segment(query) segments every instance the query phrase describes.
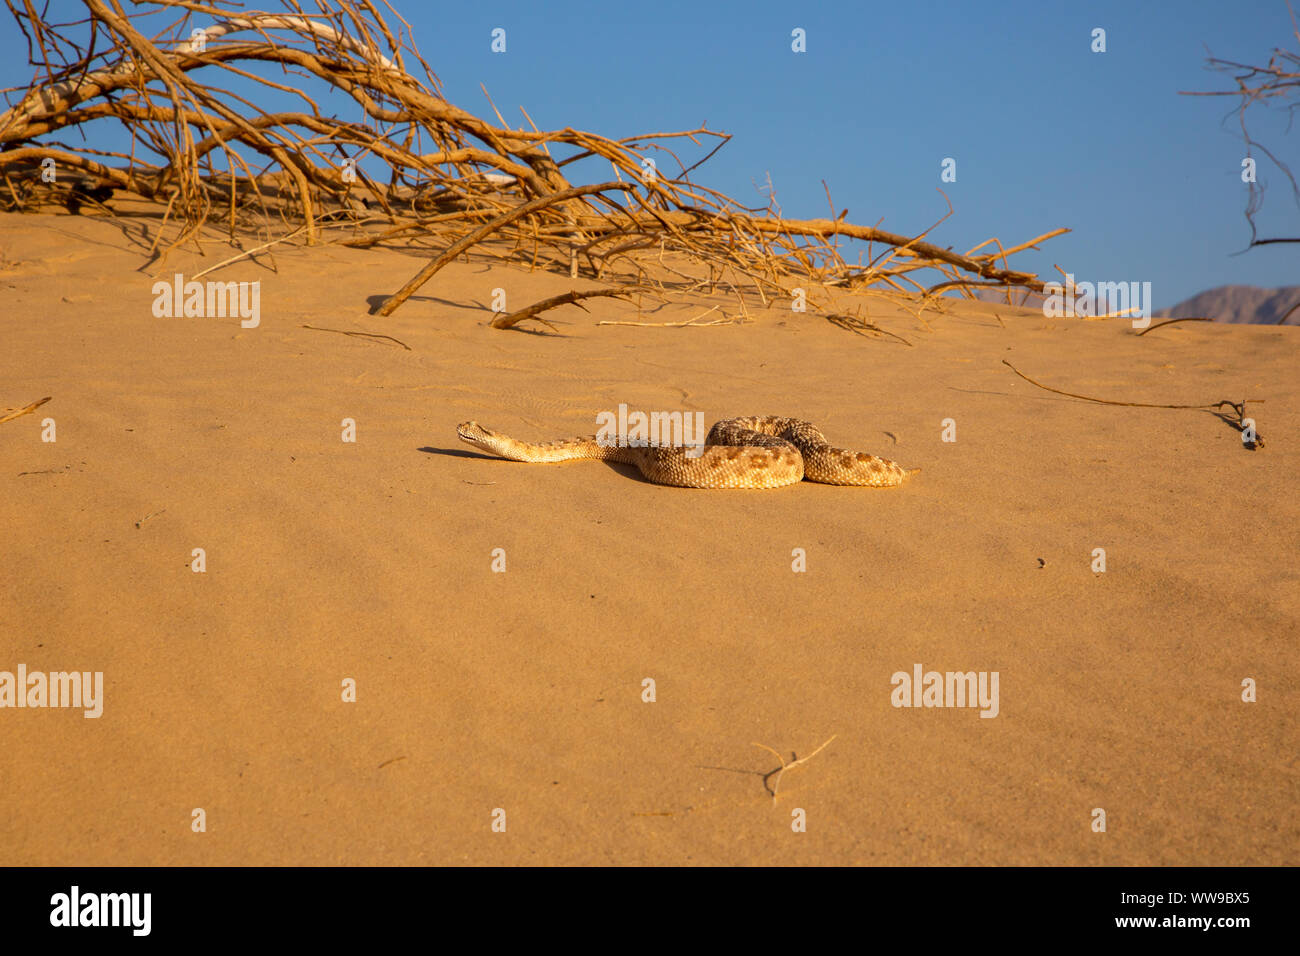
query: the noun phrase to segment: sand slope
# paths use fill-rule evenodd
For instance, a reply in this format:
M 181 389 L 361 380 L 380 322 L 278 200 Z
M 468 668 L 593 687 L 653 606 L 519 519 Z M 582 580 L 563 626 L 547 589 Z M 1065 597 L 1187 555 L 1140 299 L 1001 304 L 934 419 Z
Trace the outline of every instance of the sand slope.
M 138 228 L 78 217 L 0 215 L 0 408 L 54 396 L 38 413 L 0 425 L 0 669 L 104 671 L 104 717 L 64 710 L 0 709 L 0 861 L 7 864 L 526 863 L 1248 864 L 1297 862 L 1297 682 L 1300 330 L 1187 323 L 1137 338 L 1125 322 L 1061 320 L 987 304 L 956 304 L 924 329 L 905 311 L 868 299 L 872 317 L 916 346 L 857 337 L 816 317 L 771 309 L 745 327 L 673 329 L 595 327 L 595 319 L 685 320 L 691 309 L 643 313 L 612 299 L 558 313 L 562 338 L 486 330 L 492 288 L 506 288 L 513 308 L 572 287 L 566 277 L 474 262 L 453 264 L 389 320 L 365 316 L 366 297 L 393 292 L 424 260 L 397 252 L 286 248 L 210 278 L 262 281 L 261 327 L 243 330 L 235 319 L 155 319 Z M 525 439 L 591 434 L 596 411 L 631 408 L 800 416 L 820 424 L 833 441 L 924 470 L 892 491 L 803 484 L 772 492 L 703 492 L 656 487 L 626 467 L 590 462 L 538 467 L 485 458 L 455 440 L 454 425 L 469 418 Z M 1000 672 L 1000 713 L 891 707 L 890 676 L 919 662 L 927 669 Z M 1244 451 L 1237 433 L 1209 412 L 1103 407 L 1044 392 L 1014 377 L 1001 360 L 1064 390 L 1148 403 L 1197 403 L 1254 396 L 1264 450 Z M 761 778 L 779 762 L 753 742 L 803 756 L 834 735 L 832 744 L 784 777 L 774 802 Z M 163 271 L 192 273 L 232 254 L 215 244 L 206 258 L 178 251 Z M 301 323 L 388 333 L 412 348 L 302 329 Z M 1259 682 L 1258 703 L 1240 702 L 1245 677 Z M 44 417 L 56 419 L 57 443 L 39 441 Z M 207 573 L 188 569 L 194 547 L 206 549 Z M 190 832 L 192 809 L 207 811 L 207 833 Z M 358 442 L 340 441 L 342 419 L 356 419 Z M 357 680 L 358 702 L 339 700 L 344 678 Z M 491 833 L 492 809 L 506 809 L 507 832 Z M 506 549 L 507 572 L 491 572 L 492 549 Z M 790 831 L 794 808 L 807 811 L 807 833 Z M 1107 573 L 1091 571 L 1093 548 L 1106 549 Z M 794 548 L 807 551 L 807 573 L 791 572 Z M 1090 830 L 1095 807 L 1108 813 L 1107 833 Z M 657 702 L 642 703 L 642 679 L 656 680 Z M 941 442 L 943 420 L 956 421 L 957 442 Z

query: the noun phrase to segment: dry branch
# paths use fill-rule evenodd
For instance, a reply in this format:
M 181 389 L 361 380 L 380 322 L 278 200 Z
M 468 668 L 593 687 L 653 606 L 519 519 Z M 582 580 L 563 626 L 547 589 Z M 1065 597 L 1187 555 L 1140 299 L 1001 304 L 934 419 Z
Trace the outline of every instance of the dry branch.
M 385 301 L 376 312 L 382 316 L 388 316 L 439 270 L 473 245 L 482 241 L 512 222 L 525 216 L 568 199 L 611 190 L 624 190 L 634 188 L 627 184 L 613 182 L 597 185 L 574 187 L 529 201 L 510 209 L 490 222 L 453 243 L 447 250 L 424 267 L 396 293 Z
M 615 289 L 580 291 L 571 291 L 547 298 L 508 315 L 500 315 L 492 320 L 491 327 L 501 329 L 509 328 L 526 319 L 536 319 L 553 328 L 549 323 L 537 317 L 540 313 L 565 304 L 577 304 L 581 307 L 581 300 L 597 297 L 612 297 L 627 298 L 630 294 L 639 290 L 634 287 Z
M 405 21 L 395 30 L 372 0 L 281 0 L 282 11 L 248 12 L 229 0 L 151 0 L 124 10 L 117 0 L 82 0 L 90 16 L 76 23 L 55 24 L 28 0 L 3 0 L 27 44 L 35 74 L 28 88 L 6 91 L 0 119 L 0 177 L 7 202 L 23 209 L 92 199 L 121 191 L 154 203 L 161 215 L 149 253 L 161 262 L 178 244 L 201 239 L 205 224 L 222 224 L 232 243 L 251 233 L 268 245 L 302 232 L 307 242 L 335 241 L 358 247 L 397 243 L 419 249 L 431 239 L 446 249 L 378 309 L 387 316 L 446 263 L 470 250 L 574 276 L 581 270 L 609 285 L 652 284 L 665 297 L 708 294 L 736 298 L 743 318 L 751 295 L 766 307 L 795 288 L 861 290 L 875 287 L 925 294 L 977 284 L 1043 290 L 1036 275 L 1009 267 L 1008 256 L 1067 231 L 1061 228 L 1015 245 L 989 240 L 961 255 L 918 236 L 850 223 L 832 204 L 832 219 L 786 219 L 770 190 L 765 208 L 751 208 L 689 178 L 730 136 L 705 128 L 613 139 L 578 129 L 511 129 L 499 115 L 491 123 L 445 100 L 437 77 L 420 57 Z M 611 174 L 602 185 L 572 185 L 562 171 L 583 159 L 607 163 Z M 129 153 L 106 153 L 86 145 L 103 124 L 114 124 L 131 138 Z M 349 97 L 349 115 L 326 115 L 309 92 L 312 88 Z M 277 101 L 296 96 L 297 106 L 270 112 L 258 108 L 258 89 Z M 843 256 L 854 242 L 866 243 L 869 263 L 849 263 Z M 677 153 L 685 145 L 705 147 L 704 157 L 690 164 Z M 934 271 L 942 280 L 928 289 L 913 274 Z M 326 223 L 352 233 L 327 239 L 321 230 Z M 653 178 L 643 174 L 652 155 L 664 166 Z M 51 161 L 59 174 L 51 184 L 40 175 Z
M 45 397 L 13 412 L 0 416 L 0 423 L 7 422 L 30 413 L 39 407 L 51 400 L 52 397 Z

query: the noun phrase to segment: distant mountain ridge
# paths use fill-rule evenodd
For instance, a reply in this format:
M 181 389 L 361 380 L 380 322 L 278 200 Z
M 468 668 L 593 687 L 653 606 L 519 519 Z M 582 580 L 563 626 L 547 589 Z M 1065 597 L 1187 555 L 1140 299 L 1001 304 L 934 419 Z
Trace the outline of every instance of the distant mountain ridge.
M 1160 318 L 1180 318 L 1203 317 L 1230 324 L 1277 324 L 1285 317 L 1284 325 L 1300 325 L 1300 286 L 1289 286 L 1272 289 L 1243 285 L 1225 285 L 1201 292 L 1172 307 L 1153 311 L 1152 316 Z M 1044 298 L 1042 294 L 1019 288 L 1010 290 L 1013 303 L 1034 309 L 1041 308 Z M 990 302 L 1006 302 L 1005 290 L 977 289 L 973 291 L 977 299 Z M 1096 311 L 1106 311 L 1108 305 L 1103 301 L 1096 306 Z
M 1277 324 L 1285 317 L 1285 325 L 1300 325 L 1300 285 L 1271 289 L 1242 285 L 1226 285 L 1204 291 L 1170 308 L 1156 311 L 1153 315 L 1164 318 L 1207 317 L 1219 322 L 1235 324 Z

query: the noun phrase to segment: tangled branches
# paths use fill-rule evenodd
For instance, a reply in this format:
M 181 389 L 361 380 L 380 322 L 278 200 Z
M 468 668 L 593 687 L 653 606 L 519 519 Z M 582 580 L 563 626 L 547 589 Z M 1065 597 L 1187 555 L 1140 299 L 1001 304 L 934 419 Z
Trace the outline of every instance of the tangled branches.
M 854 290 L 877 287 L 910 294 L 992 285 L 1043 290 L 1037 276 L 1009 268 L 1008 256 L 1066 231 L 1062 228 L 1007 249 L 992 239 L 963 254 L 911 237 L 835 219 L 787 220 L 772 205 L 752 209 L 690 179 L 690 174 L 730 138 L 706 127 L 616 140 L 579 130 L 510 129 L 498 112 L 496 126 L 446 101 L 434 73 L 416 51 L 409 24 L 382 0 L 316 0 L 312 8 L 287 0 L 281 13 L 242 12 L 231 3 L 157 0 L 128 15 L 117 0 L 83 0 L 90 16 L 74 24 L 49 24 L 27 0 L 4 0 L 27 42 L 37 73 L 28 87 L 4 91 L 8 107 L 0 116 L 0 168 L 12 207 L 54 201 L 101 204 L 120 192 L 166 207 L 153 252 L 158 261 L 209 224 L 224 223 L 232 241 L 240 232 L 267 231 L 277 221 L 314 243 L 329 229 L 331 240 L 358 247 L 431 242 L 446 251 L 380 308 L 387 315 L 453 256 L 475 250 L 665 295 L 716 293 L 757 296 L 765 305 L 805 286 Z M 130 140 L 130 150 L 98 150 L 53 138 L 96 121 L 115 122 Z M 304 88 L 311 84 L 349 96 L 358 109 L 352 120 L 326 114 Z M 574 186 L 563 169 L 584 160 L 604 161 L 612 171 L 603 186 Z M 714 145 L 703 159 L 687 167 L 673 149 L 684 142 Z M 842 256 L 842 240 L 865 241 L 867 262 L 848 263 Z M 294 98 L 298 108 L 268 112 L 259 104 Z M 943 281 L 926 286 L 913 275 L 922 270 L 937 270 Z M 656 157 L 679 167 L 673 176 L 660 171 Z M 162 232 L 174 223 L 172 240 L 160 248 Z M 387 183 L 376 182 L 366 167 L 386 173 Z M 52 167 L 57 188 L 42 189 Z
M 1246 156 L 1253 168 L 1254 160 L 1252 150 L 1257 149 L 1273 162 L 1288 180 L 1295 200 L 1300 206 L 1300 185 L 1286 162 L 1253 138 L 1247 126 L 1247 112 L 1252 105 L 1268 105 L 1281 100 L 1290 121 L 1300 107 L 1300 30 L 1294 11 L 1289 5 L 1297 52 L 1275 47 L 1266 66 L 1253 66 L 1215 57 L 1208 59 L 1208 67 L 1221 72 L 1235 72 L 1236 90 L 1200 92 L 1184 90 L 1182 95 L 1197 96 L 1230 96 L 1240 98 L 1240 103 L 1231 111 L 1237 115 L 1246 149 Z M 1300 236 L 1265 238 L 1258 238 L 1256 218 L 1262 207 L 1263 189 L 1257 182 L 1252 167 L 1252 175 L 1242 177 L 1248 182 L 1248 198 L 1245 215 L 1251 234 L 1249 247 L 1280 243 L 1300 243 Z

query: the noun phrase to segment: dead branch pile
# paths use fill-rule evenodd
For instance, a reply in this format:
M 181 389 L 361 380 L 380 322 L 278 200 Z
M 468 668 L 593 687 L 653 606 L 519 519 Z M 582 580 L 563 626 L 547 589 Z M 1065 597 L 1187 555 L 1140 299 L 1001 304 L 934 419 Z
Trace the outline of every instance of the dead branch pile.
M 1006 249 L 994 238 L 963 254 L 911 237 L 835 219 L 785 220 L 771 200 L 765 208 L 749 208 L 689 178 L 730 137 L 706 128 L 616 140 L 579 130 L 510 129 L 498 112 L 496 126 L 446 101 L 436 76 L 415 49 L 409 24 L 382 0 L 316 0 L 314 7 L 284 0 L 282 13 L 244 12 L 230 3 L 153 0 L 128 15 L 117 0 L 83 0 L 89 17 L 72 24 L 51 23 L 28 0 L 4 0 L 28 44 L 35 75 L 27 87 L 4 90 L 6 109 L 0 116 L 0 193 L 12 209 L 52 202 L 102 204 L 117 191 L 155 202 L 164 213 L 153 252 L 156 261 L 209 225 L 222 224 L 231 234 L 266 231 L 277 222 L 315 242 L 327 239 L 355 246 L 431 242 L 446 251 L 379 310 L 387 315 L 446 261 L 471 249 L 661 294 L 725 294 L 741 298 L 753 291 L 765 306 L 803 286 L 925 294 L 977 286 L 1044 288 L 1035 275 L 1009 268 L 1008 256 L 1066 231 L 1062 228 Z M 129 135 L 131 150 L 114 152 L 61 138 L 94 120 L 115 123 Z M 313 79 L 317 87 L 345 93 L 358 107 L 352 119 L 325 114 L 306 90 Z M 604 184 L 574 186 L 563 169 L 590 159 L 605 162 L 612 171 Z M 704 158 L 687 167 L 676 153 L 683 144 L 717 142 Z M 847 262 L 842 255 L 844 240 L 864 241 L 866 261 Z M 258 103 L 293 97 L 298 108 L 266 112 Z M 943 280 L 926 286 L 913 273 L 935 269 Z M 365 166 L 386 171 L 387 182 L 376 182 Z M 53 163 L 57 188 L 39 175 Z

